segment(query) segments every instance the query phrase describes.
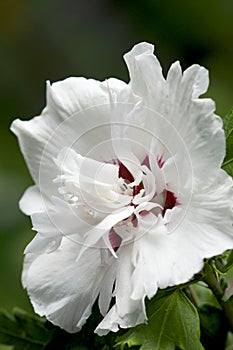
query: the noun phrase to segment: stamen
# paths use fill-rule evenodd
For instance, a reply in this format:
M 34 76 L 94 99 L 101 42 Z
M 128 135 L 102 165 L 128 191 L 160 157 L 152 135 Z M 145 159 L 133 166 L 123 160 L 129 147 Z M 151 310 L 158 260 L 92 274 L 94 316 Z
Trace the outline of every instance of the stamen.
M 117 184 L 117 189 L 116 191 L 121 193 L 122 194 L 128 195 L 132 196 L 133 194 L 133 190 L 130 186 L 130 184 L 127 184 L 123 178 L 119 178 Z

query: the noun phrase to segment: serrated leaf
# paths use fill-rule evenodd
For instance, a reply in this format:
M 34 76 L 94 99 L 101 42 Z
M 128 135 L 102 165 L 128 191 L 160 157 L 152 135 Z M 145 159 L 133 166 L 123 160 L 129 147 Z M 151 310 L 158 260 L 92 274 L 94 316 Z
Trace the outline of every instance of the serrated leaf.
M 229 175 L 233 176 L 233 107 L 230 112 L 223 118 L 223 122 L 226 139 L 226 154 L 222 167 L 225 171 L 227 171 Z
M 0 311 L 0 343 L 7 345 L 12 345 L 12 350 L 40 350 L 44 349 L 46 345 L 50 340 L 54 331 L 48 331 L 45 326 L 45 321 L 38 317 L 27 314 L 25 311 L 18 309 L 14 309 L 12 315 L 4 311 Z
M 128 347 L 137 346 L 141 346 L 139 350 L 174 350 L 178 348 L 182 350 L 201 350 L 203 348 L 200 342 L 200 330 L 199 317 L 196 309 L 182 290 L 176 290 L 173 292 L 159 292 L 153 300 L 148 303 L 147 311 L 148 313 L 148 324 L 140 325 L 132 329 L 118 339 L 116 346 L 120 346 L 122 350 L 127 344 Z

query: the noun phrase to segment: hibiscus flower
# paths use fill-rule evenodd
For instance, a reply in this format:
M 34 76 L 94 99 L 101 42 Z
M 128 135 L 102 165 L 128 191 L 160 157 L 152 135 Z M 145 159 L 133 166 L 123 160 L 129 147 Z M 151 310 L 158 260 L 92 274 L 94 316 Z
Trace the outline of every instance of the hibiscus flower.
M 208 70 L 195 64 L 182 73 L 179 61 L 172 65 L 165 80 L 159 61 L 153 54 L 153 44 L 140 43 L 124 56 L 130 75 L 129 84 L 114 78 L 103 81 L 74 77 L 47 85 L 47 105 L 40 115 L 28 121 L 14 120 L 11 129 L 16 135 L 35 185 L 27 189 L 20 202 L 20 209 L 30 216 L 36 235 L 26 248 L 22 279 L 36 313 L 69 332 L 78 332 L 91 314 L 93 304 L 97 300 L 103 319 L 95 331 L 100 335 L 123 328 L 132 327 L 146 321 L 145 298 L 152 298 L 158 290 L 186 282 L 202 269 L 205 258 L 209 258 L 233 248 L 232 179 L 220 168 L 225 154 L 225 140 L 221 119 L 214 114 L 215 104 L 211 99 L 198 97 L 208 89 Z

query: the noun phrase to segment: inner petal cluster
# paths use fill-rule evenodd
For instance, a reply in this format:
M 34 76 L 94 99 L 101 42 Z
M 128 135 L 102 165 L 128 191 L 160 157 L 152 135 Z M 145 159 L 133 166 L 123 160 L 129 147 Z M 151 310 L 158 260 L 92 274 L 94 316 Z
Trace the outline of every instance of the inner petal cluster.
M 165 187 L 158 191 L 157 180 L 164 183 L 161 179 L 163 175 L 163 167 L 166 162 L 162 157 L 152 158 L 156 163 L 157 168 L 156 173 L 152 171 L 153 167 L 150 166 L 151 159 L 147 156 L 142 163 L 138 162 L 137 167 L 137 175 L 133 174 L 127 167 L 128 162 L 117 158 L 109 162 L 102 163 L 88 158 L 82 157 L 72 150 L 65 151 L 62 155 L 66 154 L 66 158 L 60 156 L 58 163 L 61 173 L 54 182 L 60 182 L 59 192 L 76 213 L 78 217 L 88 222 L 94 228 L 84 233 L 84 237 L 94 236 L 99 229 L 106 241 L 106 236 L 109 243 L 107 245 L 112 253 L 116 252 L 123 242 L 137 237 L 137 232 L 145 222 L 148 231 L 148 220 L 150 217 L 150 225 L 154 226 L 159 218 L 164 219 L 167 210 L 171 210 L 179 203 L 176 196 L 172 191 Z M 89 239 L 94 245 L 98 239 Z M 98 237 L 102 237 L 100 232 Z M 163 224 L 166 225 L 166 219 Z
M 119 166 L 119 180 L 122 184 L 121 188 L 123 193 L 129 195 L 133 198 L 139 195 L 143 198 L 145 194 L 145 188 L 144 190 L 143 179 L 138 185 L 132 184 L 134 181 L 134 177 L 123 163 L 119 161 L 116 162 Z M 163 217 L 168 209 L 173 209 L 178 203 L 177 198 L 173 192 L 166 189 L 164 189 L 161 196 L 155 191 L 151 200 L 153 202 L 158 202 L 162 206 L 161 211 Z M 158 164 L 161 169 L 164 163 L 165 163 L 161 156 L 158 160 Z M 143 163 L 150 170 L 149 162 L 147 156 L 146 159 Z M 130 204 L 136 208 L 138 206 L 133 199 Z M 156 186 L 156 178 L 155 181 Z

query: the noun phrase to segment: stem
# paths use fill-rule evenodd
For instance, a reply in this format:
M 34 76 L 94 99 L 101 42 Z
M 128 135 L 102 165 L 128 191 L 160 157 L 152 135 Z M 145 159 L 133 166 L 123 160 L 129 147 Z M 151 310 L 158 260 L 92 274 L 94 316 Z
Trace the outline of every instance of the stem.
M 230 299 L 226 301 L 223 300 L 224 292 L 223 288 L 221 286 L 220 282 L 217 280 L 215 272 L 209 263 L 208 262 L 205 264 L 204 271 L 204 275 L 203 280 L 210 288 L 217 299 L 222 308 L 226 318 L 227 318 L 231 332 L 233 332 L 233 304 L 231 300 Z
M 223 163 L 222 166 L 223 167 L 232 162 L 232 158 L 228 160 Z
M 196 307 L 199 307 L 199 301 L 195 291 L 192 285 L 189 285 L 188 288 L 190 293 L 191 299 L 193 303 Z

